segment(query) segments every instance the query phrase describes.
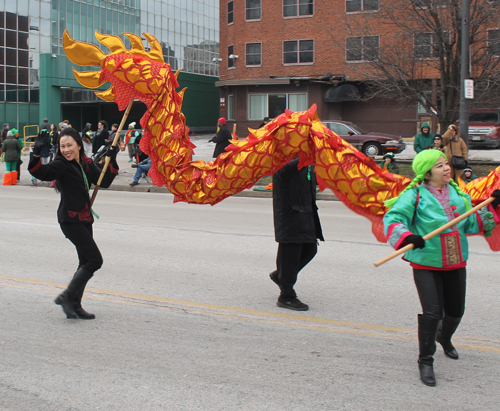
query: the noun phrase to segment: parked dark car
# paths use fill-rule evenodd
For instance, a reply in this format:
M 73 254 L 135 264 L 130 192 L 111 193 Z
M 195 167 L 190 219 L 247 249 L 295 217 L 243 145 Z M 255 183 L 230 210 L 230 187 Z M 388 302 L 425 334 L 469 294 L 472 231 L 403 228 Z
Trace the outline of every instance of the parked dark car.
M 388 152 L 399 153 L 405 149 L 406 145 L 402 137 L 384 133 L 368 132 L 351 122 L 336 120 L 329 120 L 323 122 L 324 125 L 367 156 L 372 157 L 379 155 L 382 155 Z
M 470 112 L 469 121 L 469 128 L 468 132 L 469 146 L 472 148 L 500 148 L 500 110 L 474 110 Z

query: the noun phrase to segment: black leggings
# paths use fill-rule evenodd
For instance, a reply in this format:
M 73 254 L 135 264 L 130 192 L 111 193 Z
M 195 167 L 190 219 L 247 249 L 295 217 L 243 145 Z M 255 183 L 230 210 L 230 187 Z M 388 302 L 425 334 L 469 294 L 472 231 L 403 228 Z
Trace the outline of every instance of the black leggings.
M 75 246 L 77 251 L 79 262 L 78 268 L 82 267 L 87 271 L 92 274 L 102 266 L 103 262 L 102 256 L 93 238 L 93 230 L 91 224 L 78 224 L 64 223 L 60 225 L 61 229 L 64 234 Z
M 466 284 L 466 267 L 454 270 L 446 271 L 413 269 L 414 279 L 419 296 L 423 312 L 423 316 L 430 319 L 443 319 L 443 313 L 451 317 L 460 318 L 463 316 L 465 308 Z
M 281 292 L 280 296 L 286 298 L 295 298 L 296 294 L 293 287 L 297 281 L 298 273 L 313 259 L 317 252 L 317 243 L 279 243 L 277 257 L 277 269 L 278 275 L 281 285 Z

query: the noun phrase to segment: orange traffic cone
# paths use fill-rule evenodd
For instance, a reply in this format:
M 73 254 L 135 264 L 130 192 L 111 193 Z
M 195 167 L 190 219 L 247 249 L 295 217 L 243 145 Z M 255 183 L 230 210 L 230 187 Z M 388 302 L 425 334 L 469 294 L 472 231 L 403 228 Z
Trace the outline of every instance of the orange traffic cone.
M 9 171 L 7 174 L 7 171 L 4 175 L 3 181 L 3 185 L 6 186 L 11 185 L 11 174 Z
M 18 175 L 17 171 L 13 171 L 9 174 L 11 174 L 11 185 L 16 185 L 17 183 L 17 175 Z

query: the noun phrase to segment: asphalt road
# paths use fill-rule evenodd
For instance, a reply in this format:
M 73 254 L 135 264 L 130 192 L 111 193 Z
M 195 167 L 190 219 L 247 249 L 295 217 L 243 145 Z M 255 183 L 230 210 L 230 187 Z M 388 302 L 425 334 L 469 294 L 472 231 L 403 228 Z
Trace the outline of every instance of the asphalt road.
M 455 341 L 461 360 L 447 359 L 440 348 L 436 354 L 435 368 L 438 384 L 435 388 L 424 386 L 419 379 L 417 366 L 416 317 L 420 309 L 409 266 L 398 258 L 376 269 L 372 263 L 391 252 L 389 245 L 377 243 L 371 234 L 369 223 L 338 202 L 318 201 L 326 242 L 320 245 L 317 257 L 301 272 L 296 289 L 300 298 L 312 307 L 308 312 L 298 313 L 276 307 L 278 288 L 267 278 L 275 263 L 276 244 L 273 238 L 271 200 L 260 198 L 230 198 L 213 207 L 173 203 L 171 194 L 103 191 L 98 197 L 94 208 L 101 218 L 94 225 L 95 237 L 106 262 L 91 281 L 83 306 L 98 317 L 93 321 L 67 320 L 52 300 L 66 286 L 76 267 L 76 252 L 56 223 L 57 194 L 49 188 L 0 187 L 1 264 L 0 281 L 0 411 L 99 410 L 423 410 L 498 410 L 500 357 L 498 257 L 479 236 L 470 239 L 467 311 Z

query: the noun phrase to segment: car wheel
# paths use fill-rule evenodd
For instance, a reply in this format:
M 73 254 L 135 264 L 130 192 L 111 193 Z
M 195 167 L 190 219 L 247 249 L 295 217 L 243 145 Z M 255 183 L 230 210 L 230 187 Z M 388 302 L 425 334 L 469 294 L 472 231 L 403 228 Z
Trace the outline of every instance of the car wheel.
M 369 142 L 364 145 L 362 149 L 362 153 L 369 157 L 374 157 L 381 154 L 382 152 L 382 148 L 380 144 L 375 142 Z

